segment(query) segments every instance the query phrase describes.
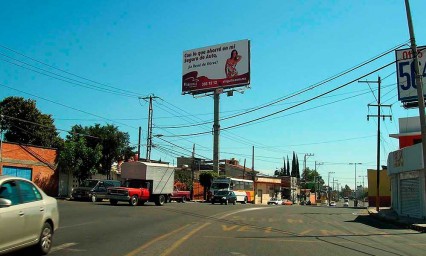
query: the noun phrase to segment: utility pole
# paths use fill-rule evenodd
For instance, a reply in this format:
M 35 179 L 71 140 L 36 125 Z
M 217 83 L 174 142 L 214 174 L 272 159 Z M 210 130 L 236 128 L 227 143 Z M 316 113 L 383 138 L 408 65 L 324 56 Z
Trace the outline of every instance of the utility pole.
M 192 157 L 191 172 L 191 189 L 190 194 L 191 200 L 194 200 L 194 188 L 193 190 L 194 182 L 195 160 L 195 142 L 193 145 Z
M 308 157 L 313 156 L 315 155 L 312 153 L 305 153 L 304 156 L 304 164 L 303 175 L 306 183 L 306 161 Z
M 160 98 L 153 95 L 149 95 L 151 96 L 140 98 L 146 101 L 149 99 L 149 103 L 148 120 L 147 140 L 146 159 L 146 161 L 150 162 L 151 153 L 152 143 L 152 128 L 153 110 L 153 103 L 152 105 L 153 99 Z
M 330 179 L 330 174 L 334 174 L 336 172 L 328 172 L 328 179 L 327 192 L 328 200 L 328 204 L 330 204 L 330 185 L 329 187 Z
M 362 165 L 362 163 L 358 163 L 354 162 L 355 163 L 349 163 L 349 165 L 354 165 L 355 167 L 355 175 L 354 190 L 354 196 L 356 200 L 357 198 L 357 179 L 356 181 L 357 173 L 356 166 L 358 165 Z
M 414 58 L 414 68 L 416 80 L 417 94 L 418 103 L 419 109 L 419 114 L 421 130 L 423 158 L 423 174 L 426 179 L 426 129 L 425 106 L 425 101 L 423 93 L 422 75 L 419 70 L 419 64 L 418 55 L 415 37 L 414 28 L 412 21 L 410 6 L 409 1 L 405 0 L 406 12 L 409 30 L 411 46 L 412 54 Z M 424 208 L 422 212 L 426 212 Z M 424 193 L 423 198 L 426 196 Z
M 389 115 L 381 115 L 381 107 L 391 107 L 391 105 L 382 105 L 381 102 L 381 80 L 380 76 L 379 76 L 377 81 L 360 81 L 358 82 L 365 83 L 377 83 L 378 85 L 378 91 L 377 104 L 368 104 L 368 107 L 373 106 L 377 106 L 377 115 L 367 115 L 367 119 L 368 121 L 370 117 L 376 117 L 378 118 L 377 137 L 377 166 L 376 187 L 377 191 L 376 196 L 376 211 L 379 211 L 380 201 L 380 193 L 379 189 L 380 181 L 380 127 L 381 121 L 380 123 L 380 118 L 383 118 L 384 121 L 386 117 L 389 117 L 391 121 L 393 116 Z
M 140 155 L 141 139 L 141 127 L 139 127 L 138 140 L 138 159 L 135 160 L 138 161 L 139 161 L 140 157 L 141 159 Z
M 245 179 L 246 165 L 246 159 L 244 159 L 244 163 L 243 174 L 243 179 Z
M 220 96 L 221 90 L 217 89 L 214 93 L 214 114 L 213 135 L 213 171 L 217 172 L 218 176 L 219 174 L 219 157 L 220 159 L 219 152 L 219 147 L 220 139 L 219 141 L 220 127 Z
M 255 176 L 254 165 L 254 146 L 252 146 L 252 176 L 254 182 L 255 180 L 255 178 L 256 174 Z

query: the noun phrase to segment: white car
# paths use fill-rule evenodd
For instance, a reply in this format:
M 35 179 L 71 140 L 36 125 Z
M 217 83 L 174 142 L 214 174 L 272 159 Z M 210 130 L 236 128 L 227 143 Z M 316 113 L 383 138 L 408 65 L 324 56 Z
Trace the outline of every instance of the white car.
M 46 254 L 51 250 L 54 231 L 58 228 L 59 218 L 58 208 L 56 199 L 48 196 L 32 182 L 26 179 L 15 177 L 0 175 L 0 254 L 20 249 L 26 247 L 33 246 L 37 254 Z
M 282 200 L 277 198 L 272 198 L 266 203 L 269 205 L 282 205 Z
M 343 203 L 343 207 L 349 207 L 349 202 L 344 201 L 346 202 Z
M 336 206 L 336 202 L 335 201 L 331 201 L 329 205 L 330 206 L 335 207 Z

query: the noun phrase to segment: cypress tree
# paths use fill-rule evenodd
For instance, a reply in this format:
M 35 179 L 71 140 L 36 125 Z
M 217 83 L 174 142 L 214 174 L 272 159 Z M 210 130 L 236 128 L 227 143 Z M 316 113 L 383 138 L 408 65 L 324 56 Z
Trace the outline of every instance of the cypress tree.
M 287 156 L 287 166 L 286 175 L 284 176 L 290 176 L 290 165 L 288 155 Z

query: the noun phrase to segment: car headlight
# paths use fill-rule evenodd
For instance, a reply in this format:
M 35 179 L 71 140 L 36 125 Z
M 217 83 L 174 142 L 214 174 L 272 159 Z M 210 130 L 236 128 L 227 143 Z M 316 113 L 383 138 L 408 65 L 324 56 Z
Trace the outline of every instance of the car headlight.
M 223 200 L 227 199 L 225 198 L 227 197 L 222 197 Z

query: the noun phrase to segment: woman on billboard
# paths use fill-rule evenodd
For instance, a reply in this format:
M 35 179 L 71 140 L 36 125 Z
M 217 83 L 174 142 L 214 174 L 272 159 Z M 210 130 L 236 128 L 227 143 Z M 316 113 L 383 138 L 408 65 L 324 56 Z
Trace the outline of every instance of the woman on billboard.
M 234 77 L 238 75 L 238 72 L 236 68 L 237 63 L 241 60 L 242 57 L 239 55 L 238 54 L 237 50 L 232 50 L 231 55 L 231 56 L 226 62 L 225 69 L 226 77 L 229 78 Z

